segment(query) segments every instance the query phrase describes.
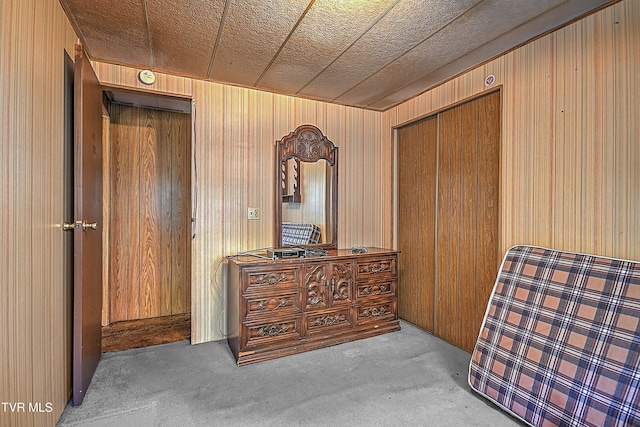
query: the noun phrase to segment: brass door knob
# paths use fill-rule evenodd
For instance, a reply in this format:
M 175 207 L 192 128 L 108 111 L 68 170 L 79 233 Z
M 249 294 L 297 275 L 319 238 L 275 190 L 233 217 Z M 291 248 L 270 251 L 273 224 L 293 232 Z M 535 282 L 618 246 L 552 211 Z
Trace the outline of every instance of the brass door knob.
M 85 231 L 90 228 L 91 229 L 96 230 L 97 228 L 97 222 L 88 222 L 84 220 L 78 220 L 74 222 L 63 222 L 62 226 L 62 230 L 65 231 L 70 231 L 75 229 L 76 228 L 80 228 L 84 231 Z

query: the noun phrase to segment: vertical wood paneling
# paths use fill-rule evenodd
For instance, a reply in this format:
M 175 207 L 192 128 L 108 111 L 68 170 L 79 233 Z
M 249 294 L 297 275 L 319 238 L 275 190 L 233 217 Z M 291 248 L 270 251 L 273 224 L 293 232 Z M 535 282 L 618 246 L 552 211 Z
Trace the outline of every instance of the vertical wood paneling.
M 361 150 L 370 164 L 381 163 L 380 171 L 372 168 L 364 184 L 363 171 L 340 168 L 340 183 L 362 182 L 363 197 L 344 204 L 352 192 L 340 194 L 340 247 L 356 244 L 347 228 L 360 228 L 356 236 L 378 246 L 391 246 L 395 235 L 391 204 L 391 128 L 483 92 L 485 75 L 494 74 L 504 96 L 501 163 L 501 251 L 517 243 L 547 243 L 559 249 L 583 251 L 640 260 L 638 200 L 640 154 L 637 142 L 640 90 L 637 76 L 640 65 L 640 1 L 625 0 L 516 50 L 383 113 L 346 114 L 351 108 L 250 91 L 250 104 L 224 103 L 224 97 L 240 97 L 246 90 L 227 91 L 224 86 L 159 73 L 152 91 L 193 96 L 197 107 L 195 144 L 199 184 L 192 190 L 198 201 L 193 249 L 193 343 L 222 338 L 225 328 L 222 320 L 224 269 L 218 267 L 225 255 L 271 242 L 271 217 L 253 223 L 253 229 L 225 226 L 230 222 L 246 222 L 246 206 L 261 204 L 263 215 L 272 212 L 271 144 L 296 127 L 297 117 L 318 125 L 341 149 L 341 159 Z M 66 404 L 70 383 L 70 293 L 64 287 L 63 238 L 57 225 L 63 221 L 63 125 L 62 114 L 63 50 L 72 51 L 76 37 L 57 0 L 0 2 L 0 83 L 1 160 L 4 167 L 0 173 L 1 224 L 6 236 L 0 241 L 2 281 L 0 353 L 3 363 L 0 385 L 3 401 L 53 402 L 53 413 L 10 414 L 2 420 L 17 425 L 53 424 Z M 150 91 L 136 80 L 137 69 L 95 63 L 96 72 L 103 83 Z M 252 169 L 252 180 L 225 181 L 225 163 L 246 150 L 240 174 Z M 243 136 L 229 130 L 234 121 L 252 130 Z M 345 208 L 375 211 L 375 215 L 350 216 Z M 364 125 L 366 131 L 347 136 L 350 128 Z M 371 138 L 380 142 L 376 149 L 368 150 Z M 230 197 L 244 187 L 252 193 Z M 251 144 L 240 146 L 237 141 L 246 137 Z M 565 176 L 575 170 L 580 180 Z M 39 373 L 31 368 L 36 365 L 46 367 Z
M 633 0 L 623 0 L 464 74 L 384 113 L 395 127 L 486 91 L 483 81 L 487 75 L 494 74 L 503 94 L 501 163 L 500 238 L 501 253 L 514 244 L 538 244 L 564 250 L 581 251 L 622 258 L 640 260 L 640 246 L 636 241 L 640 231 L 638 215 L 640 200 L 638 196 L 640 161 L 638 143 L 640 108 L 639 100 L 640 38 L 640 3 Z
M 223 300 L 224 268 L 218 268 L 225 256 L 240 251 L 271 245 L 273 200 L 272 143 L 303 123 L 316 124 L 340 149 L 339 245 L 344 248 L 366 239 L 366 244 L 391 247 L 395 238 L 391 200 L 393 196 L 391 128 L 485 91 L 484 76 L 494 73 L 504 95 L 501 166 L 501 251 L 516 243 L 554 243 L 563 235 L 555 219 L 561 212 L 557 187 L 556 135 L 560 133 L 555 105 L 559 105 L 558 79 L 575 80 L 575 75 L 557 74 L 558 42 L 545 37 L 499 58 L 384 113 L 352 111 L 349 107 L 321 103 L 159 74 L 160 83 L 151 88 L 142 88 L 136 78 L 137 70 L 96 62 L 97 74 L 103 83 L 192 96 L 196 104 L 195 137 L 198 178 L 195 238 L 192 242 L 193 306 L 193 343 L 222 338 L 225 328 L 221 314 Z M 593 218 L 601 218 L 603 238 L 592 246 L 609 255 L 625 256 L 614 247 L 614 223 L 607 218 L 616 216 L 612 207 L 620 198 L 607 190 L 614 187 L 618 164 L 610 145 L 616 128 L 614 109 L 629 108 L 629 116 L 639 113 L 629 94 L 609 91 L 609 86 L 628 88 L 637 96 L 637 85 L 632 82 L 633 70 L 637 70 L 638 59 L 630 56 L 626 71 L 618 72 L 616 84 L 613 77 L 618 67 L 613 58 L 617 39 L 628 39 L 627 52 L 637 50 L 637 36 L 631 28 L 638 23 L 637 5 L 623 1 L 565 29 L 570 32 L 575 25 L 585 25 L 581 35 L 564 48 L 584 52 L 585 69 L 595 70 L 589 80 L 581 73 L 576 84 L 586 93 L 601 85 L 606 96 L 598 104 L 583 102 L 582 122 L 564 123 L 566 129 L 575 129 L 577 142 L 585 137 L 584 126 L 598 114 L 593 126 L 602 133 L 601 153 L 603 168 L 601 177 L 594 178 L 602 188 L 601 207 L 594 206 Z M 595 242 L 592 224 L 581 220 L 582 215 L 576 210 L 581 235 L 580 246 Z M 264 219 L 249 223 L 245 215 L 248 206 L 261 207 Z M 628 179 L 632 181 L 631 159 L 621 164 Z M 626 211 L 637 212 L 638 202 L 631 197 Z M 580 207 L 593 197 L 583 191 L 579 201 Z M 384 167 L 361 170 L 363 164 L 371 165 L 377 162 Z M 634 226 L 630 225 L 621 235 L 628 237 Z M 374 211 L 374 215 L 352 214 L 358 211 Z M 361 188 L 359 198 L 349 187 Z M 562 159 L 562 167 L 569 167 L 570 159 Z M 630 254 L 639 250 L 628 244 Z M 376 148 L 369 151 L 372 138 Z M 576 142 L 577 153 L 584 154 Z M 591 51 L 602 52 L 596 55 L 586 54 Z
M 76 37 L 57 1 L 25 1 L 7 0 L 0 3 L 0 95 L 3 100 L 0 109 L 0 222 L 5 235 L 0 241 L 0 292 L 3 296 L 0 302 L 0 366 L 0 394 L 4 402 L 40 402 L 51 405 L 52 412 L 0 412 L 0 424 L 21 426 L 40 425 L 53 425 L 66 405 L 71 385 L 70 371 L 71 301 L 65 268 L 65 239 L 59 225 L 64 221 L 64 92 L 65 50 L 72 52 Z

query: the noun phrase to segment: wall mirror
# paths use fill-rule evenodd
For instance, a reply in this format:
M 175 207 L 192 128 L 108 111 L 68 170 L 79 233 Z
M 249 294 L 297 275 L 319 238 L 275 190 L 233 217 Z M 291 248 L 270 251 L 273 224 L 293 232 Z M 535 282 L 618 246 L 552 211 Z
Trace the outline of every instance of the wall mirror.
M 337 194 L 338 172 L 338 149 L 316 126 L 306 124 L 299 127 L 276 143 L 275 187 L 274 246 L 278 247 L 295 246 L 305 247 L 309 246 L 330 249 L 337 249 Z

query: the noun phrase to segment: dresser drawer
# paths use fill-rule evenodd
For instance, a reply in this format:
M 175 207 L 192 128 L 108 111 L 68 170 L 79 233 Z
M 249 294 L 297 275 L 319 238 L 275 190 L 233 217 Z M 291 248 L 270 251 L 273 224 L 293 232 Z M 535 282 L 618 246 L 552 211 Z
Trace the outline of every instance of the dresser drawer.
M 327 310 L 305 313 L 304 317 L 306 334 L 308 335 L 334 333 L 339 330 L 349 330 L 353 328 L 351 308 L 345 308 L 341 309 Z
M 356 308 L 356 325 L 360 325 L 373 322 L 381 322 L 397 319 L 397 304 L 395 299 L 378 299 L 365 303 L 367 304 L 359 304 Z
M 381 276 L 378 280 L 374 279 L 359 281 L 356 286 L 356 296 L 357 300 L 391 296 L 396 295 L 396 282 L 395 278 L 391 278 L 384 280 Z
M 242 326 L 243 331 L 242 335 L 244 343 L 241 348 L 245 349 L 253 347 L 267 346 L 271 346 L 281 342 L 292 340 L 299 340 L 301 337 L 301 320 L 299 316 L 294 317 L 287 317 L 276 320 L 272 319 L 265 321 L 246 322 Z
M 251 294 L 244 297 L 246 313 L 247 319 L 262 316 L 273 316 L 295 314 L 300 312 L 300 291 L 289 291 L 276 293 L 272 292 L 268 294 Z
M 390 257 L 386 257 L 377 259 L 371 259 L 359 260 L 357 266 L 357 271 L 358 279 L 361 279 L 369 277 L 375 277 L 381 275 L 389 275 L 393 276 L 397 275 L 396 262 L 396 257 Z
M 246 276 L 244 281 L 245 287 L 244 291 L 248 293 L 255 292 L 265 292 L 283 290 L 289 288 L 299 288 L 300 268 L 296 267 L 285 268 L 281 267 L 270 270 L 260 269 L 255 270 L 247 269 L 243 272 Z

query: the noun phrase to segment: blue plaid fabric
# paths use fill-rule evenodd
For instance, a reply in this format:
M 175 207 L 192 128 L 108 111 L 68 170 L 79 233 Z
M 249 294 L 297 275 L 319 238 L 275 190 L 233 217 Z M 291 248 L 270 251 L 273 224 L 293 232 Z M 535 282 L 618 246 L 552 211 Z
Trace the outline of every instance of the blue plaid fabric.
M 282 227 L 282 246 L 291 246 L 311 244 L 315 244 L 319 243 L 321 235 L 321 230 L 316 224 L 300 224 L 287 222 L 283 222 Z
M 508 251 L 501 266 L 470 363 L 469 384 L 476 391 L 525 422 L 533 426 L 640 426 L 640 263 L 528 246 L 517 246 Z

